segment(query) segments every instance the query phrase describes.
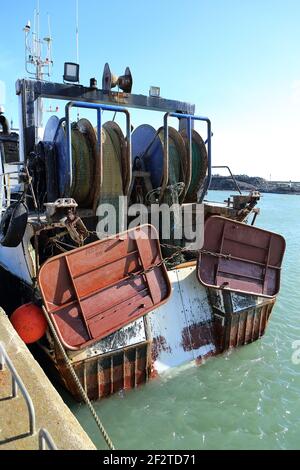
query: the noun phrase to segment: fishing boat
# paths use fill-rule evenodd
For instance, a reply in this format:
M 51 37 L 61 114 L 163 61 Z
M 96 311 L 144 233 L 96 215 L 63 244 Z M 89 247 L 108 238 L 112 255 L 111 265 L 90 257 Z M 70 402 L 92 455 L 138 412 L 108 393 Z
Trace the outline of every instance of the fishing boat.
M 76 399 L 82 400 L 82 394 L 70 370 L 70 364 L 88 397 L 95 400 L 137 387 L 173 368 L 188 362 L 202 364 L 207 358 L 256 341 L 264 335 L 280 288 L 281 267 L 285 249 L 283 236 L 255 227 L 260 196 L 256 191 L 246 195 L 238 193 L 222 204 L 206 200 L 212 173 L 212 131 L 210 118 L 196 114 L 195 104 L 161 98 L 159 88 L 152 86 L 148 95 L 132 94 L 133 80 L 129 67 L 121 77 L 113 75 L 107 63 L 104 68 L 101 89 L 93 77 L 87 85 L 79 84 L 79 65 L 66 62 L 63 83 L 46 81 L 40 71 L 34 78 L 17 80 L 16 89 L 20 112 L 19 133 L 12 133 L 2 112 L 0 128 L 1 176 L 1 225 L 0 229 L 1 303 L 21 337 L 28 343 L 36 342 L 56 371 L 62 383 Z M 148 122 L 132 128 L 131 108 L 160 113 L 162 126 L 155 130 Z M 53 100 L 64 104 L 64 116 L 51 115 L 45 126 L 41 126 L 42 100 Z M 204 125 L 205 135 L 195 130 L 198 124 Z M 169 232 L 163 230 L 167 219 Z M 95 116 L 88 120 L 85 113 Z

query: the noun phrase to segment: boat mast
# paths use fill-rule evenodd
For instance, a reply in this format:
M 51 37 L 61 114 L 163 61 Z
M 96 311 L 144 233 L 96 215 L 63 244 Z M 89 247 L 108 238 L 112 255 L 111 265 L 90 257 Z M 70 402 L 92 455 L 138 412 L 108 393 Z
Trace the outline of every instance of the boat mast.
M 50 79 L 53 64 L 52 55 L 52 40 L 49 14 L 48 17 L 48 34 L 45 38 L 41 39 L 40 34 L 40 1 L 37 0 L 37 6 L 34 12 L 34 27 L 31 33 L 31 24 L 29 20 L 24 28 L 25 36 L 25 65 L 26 71 L 32 79 L 41 80 Z M 41 98 L 38 98 L 35 103 L 35 137 L 37 142 L 42 137 L 43 123 L 43 102 Z M 46 49 L 45 58 L 43 58 L 43 49 Z
M 76 56 L 77 62 L 75 63 L 79 64 L 79 2 L 80 1 L 76 0 Z

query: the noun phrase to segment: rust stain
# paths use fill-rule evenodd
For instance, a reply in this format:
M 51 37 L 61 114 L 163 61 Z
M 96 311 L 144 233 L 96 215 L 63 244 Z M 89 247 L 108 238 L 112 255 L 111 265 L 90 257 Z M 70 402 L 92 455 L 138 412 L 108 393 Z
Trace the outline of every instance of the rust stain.
M 211 357 L 215 356 L 219 353 L 212 351 L 211 351 L 206 354 L 202 356 L 197 357 L 195 360 L 196 365 L 201 366 L 199 365 L 203 365 L 206 361 L 208 359 Z
M 102 357 L 99 355 L 86 361 L 81 361 L 74 365 L 75 370 L 78 377 L 87 394 L 91 400 L 98 400 L 109 396 L 122 390 L 127 390 L 132 389 L 145 383 L 151 375 L 151 367 L 147 362 L 149 344 L 142 343 L 141 345 L 133 346 L 127 349 Z M 76 400 L 82 401 L 82 397 L 80 396 L 71 376 L 65 365 L 60 363 L 60 359 L 59 352 L 57 352 L 56 360 L 58 369 L 66 387 L 72 394 Z
M 150 371 L 150 377 L 151 379 L 155 379 L 159 377 L 159 374 L 157 370 L 155 369 L 153 364 L 152 363 L 152 367 Z
M 227 323 L 223 326 L 215 320 L 215 328 L 216 344 L 219 354 L 227 350 L 249 344 L 259 339 L 265 332 L 269 316 L 271 313 L 274 303 L 273 299 L 270 301 L 265 302 L 261 305 L 257 305 L 256 307 L 250 306 L 245 310 L 240 311 L 242 312 L 227 313 Z
M 171 348 L 167 343 L 165 337 L 161 336 L 159 336 L 153 339 L 152 347 L 152 351 L 151 353 L 152 355 L 152 359 L 154 363 L 158 358 L 161 352 L 164 351 L 170 353 L 172 352 Z
M 197 350 L 201 347 L 209 344 L 213 341 L 212 330 L 212 326 L 209 324 L 196 323 L 184 328 L 182 331 L 182 340 L 181 345 L 185 351 Z

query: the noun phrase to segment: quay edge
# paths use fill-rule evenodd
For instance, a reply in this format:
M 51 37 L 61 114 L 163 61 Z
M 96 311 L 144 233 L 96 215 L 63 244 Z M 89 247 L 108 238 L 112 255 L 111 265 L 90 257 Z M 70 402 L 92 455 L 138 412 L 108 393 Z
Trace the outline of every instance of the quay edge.
M 52 438 L 58 450 L 96 450 L 95 446 L 64 402 L 26 346 L 15 331 L 3 310 L 0 308 L 0 340 L 25 386 L 33 402 L 36 418 L 36 431 L 33 436 L 21 438 L 19 436 L 28 432 L 29 428 L 28 412 L 22 395 L 18 391 L 18 397 L 1 401 L 1 399 L 9 396 L 11 392 L 11 378 L 6 366 L 0 372 L 0 450 L 38 450 L 38 431 L 42 428 L 46 429 Z

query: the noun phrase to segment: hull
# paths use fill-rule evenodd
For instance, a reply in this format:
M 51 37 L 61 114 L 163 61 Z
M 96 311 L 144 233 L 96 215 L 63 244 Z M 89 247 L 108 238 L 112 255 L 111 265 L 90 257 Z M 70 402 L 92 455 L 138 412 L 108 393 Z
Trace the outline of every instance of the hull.
M 197 282 L 196 266 L 188 266 L 168 272 L 172 288 L 172 296 L 169 302 L 96 344 L 78 352 L 69 352 L 69 357 L 85 391 L 91 400 L 98 400 L 123 390 L 135 389 L 171 369 L 192 361 L 196 365 L 202 365 L 207 358 L 221 354 L 231 349 L 254 342 L 264 335 L 275 301 L 254 296 L 243 296 L 205 288 Z M 82 401 L 80 396 L 69 372 L 57 349 L 52 359 L 64 385 L 77 400 Z

